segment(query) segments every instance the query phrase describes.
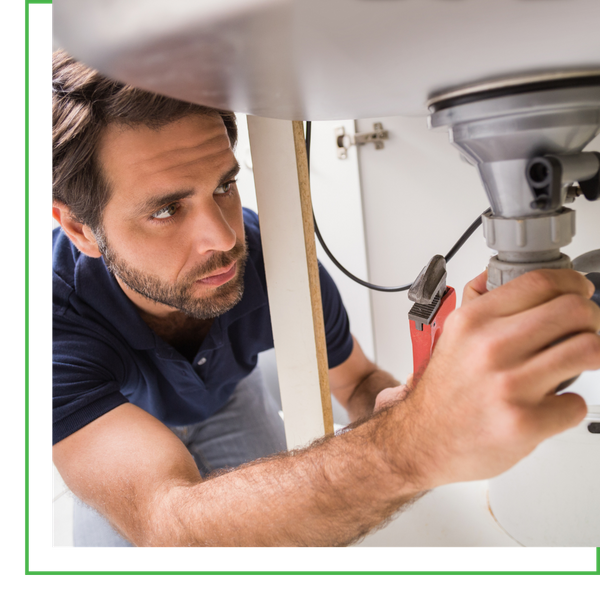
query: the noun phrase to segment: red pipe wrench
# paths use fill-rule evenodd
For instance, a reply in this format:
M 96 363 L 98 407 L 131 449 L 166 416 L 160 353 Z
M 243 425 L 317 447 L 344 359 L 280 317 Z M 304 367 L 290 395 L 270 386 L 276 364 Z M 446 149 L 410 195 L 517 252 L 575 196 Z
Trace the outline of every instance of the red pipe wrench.
M 417 383 L 423 374 L 431 358 L 434 348 L 442 333 L 446 317 L 456 308 L 456 294 L 454 289 L 446 285 L 446 262 L 443 256 L 437 254 L 427 264 L 415 280 L 408 293 L 408 298 L 415 303 L 408 313 L 413 351 L 413 384 Z

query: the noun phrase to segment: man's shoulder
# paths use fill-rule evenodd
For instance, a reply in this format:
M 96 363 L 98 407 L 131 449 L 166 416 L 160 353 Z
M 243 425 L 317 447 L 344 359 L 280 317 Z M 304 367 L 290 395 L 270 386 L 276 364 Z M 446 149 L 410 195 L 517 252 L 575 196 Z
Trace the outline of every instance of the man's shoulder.
M 55 316 L 62 315 L 71 308 L 74 300 L 77 294 L 77 286 L 76 281 L 77 277 L 78 265 L 85 256 L 72 243 L 62 229 L 58 227 L 52 231 L 52 264 L 53 312 Z
M 249 208 L 243 207 L 243 216 L 246 234 L 250 238 L 260 240 L 260 235 L 259 220 L 256 212 Z
M 80 257 L 80 253 L 74 245 L 70 241 L 61 228 L 57 226 L 52 233 L 52 265 L 54 282 L 61 281 L 68 287 L 74 289 L 74 275 L 77 262 Z
M 256 212 L 248 208 L 244 207 L 243 212 L 245 231 L 247 245 L 249 257 L 255 264 L 262 265 L 263 259 L 259 222 L 258 216 Z

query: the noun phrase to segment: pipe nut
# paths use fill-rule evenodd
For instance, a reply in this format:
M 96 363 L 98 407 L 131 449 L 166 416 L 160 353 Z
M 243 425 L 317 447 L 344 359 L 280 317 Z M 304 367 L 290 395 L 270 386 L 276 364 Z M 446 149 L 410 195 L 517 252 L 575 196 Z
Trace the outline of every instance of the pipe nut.
M 551 261 L 535 262 L 509 262 L 500 260 L 495 256 L 491 257 L 488 267 L 488 272 L 487 289 L 491 290 L 504 284 L 527 272 L 539 269 L 550 269 L 573 268 L 570 257 L 561 253 L 559 258 Z
M 575 234 L 575 212 L 567 208 L 562 208 L 558 211 L 547 215 L 522 218 L 510 218 L 496 217 L 487 212 L 483 216 L 483 227 L 487 245 L 498 252 L 537 252 L 551 250 L 557 250 L 571 242 Z

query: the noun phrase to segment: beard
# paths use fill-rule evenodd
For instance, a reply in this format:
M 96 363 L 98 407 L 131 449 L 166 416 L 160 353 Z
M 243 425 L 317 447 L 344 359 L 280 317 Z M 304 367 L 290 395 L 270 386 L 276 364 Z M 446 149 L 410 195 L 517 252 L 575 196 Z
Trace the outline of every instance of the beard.
M 247 253 L 245 241 L 238 241 L 230 251 L 214 253 L 208 261 L 196 269 L 177 284 L 166 283 L 157 276 L 143 272 L 129 264 L 116 254 L 102 233 L 98 231 L 96 238 L 106 265 L 110 272 L 131 289 L 151 301 L 169 306 L 195 319 L 206 320 L 216 318 L 233 308 L 242 298 L 244 290 L 244 275 Z M 208 276 L 216 270 L 229 266 L 237 259 L 237 270 L 234 278 L 222 285 L 213 289 L 207 297 L 194 297 L 193 290 L 198 280 Z

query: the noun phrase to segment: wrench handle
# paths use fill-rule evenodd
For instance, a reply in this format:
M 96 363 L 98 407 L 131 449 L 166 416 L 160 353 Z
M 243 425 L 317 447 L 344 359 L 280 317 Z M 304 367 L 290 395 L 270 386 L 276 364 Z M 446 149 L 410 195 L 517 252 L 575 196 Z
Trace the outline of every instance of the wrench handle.
M 456 307 L 456 291 L 451 287 L 447 287 L 446 291 L 440 302 L 436 312 L 432 317 L 430 324 L 422 324 L 422 330 L 417 329 L 417 324 L 414 320 L 410 319 L 410 329 L 413 351 L 413 384 L 416 384 L 422 376 L 431 358 L 434 349 L 443 331 L 445 321 L 448 316 Z

